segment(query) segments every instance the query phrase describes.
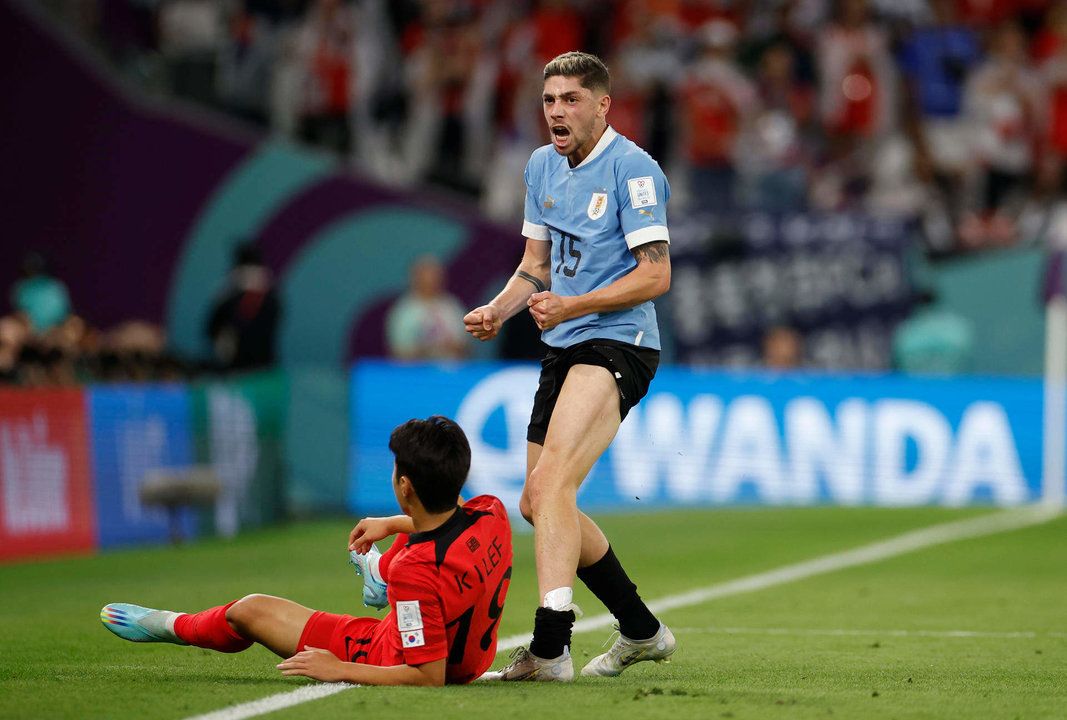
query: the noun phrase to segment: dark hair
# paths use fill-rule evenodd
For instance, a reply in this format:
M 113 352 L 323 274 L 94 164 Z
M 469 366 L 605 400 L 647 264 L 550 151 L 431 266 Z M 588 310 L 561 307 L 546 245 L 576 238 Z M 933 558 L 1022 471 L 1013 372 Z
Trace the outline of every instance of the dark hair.
M 471 454 L 469 443 L 463 431 L 454 421 L 442 416 L 435 415 L 425 419 L 412 419 L 394 429 L 390 437 L 389 446 L 395 457 L 397 475 L 409 478 L 423 507 L 431 513 L 439 513 L 455 507 L 470 468 Z
M 578 79 L 582 87 L 592 90 L 599 90 L 606 94 L 610 94 L 610 75 L 607 67 L 597 56 L 583 52 L 573 51 L 559 55 L 548 63 L 544 69 L 544 81 L 553 76 L 573 77 Z

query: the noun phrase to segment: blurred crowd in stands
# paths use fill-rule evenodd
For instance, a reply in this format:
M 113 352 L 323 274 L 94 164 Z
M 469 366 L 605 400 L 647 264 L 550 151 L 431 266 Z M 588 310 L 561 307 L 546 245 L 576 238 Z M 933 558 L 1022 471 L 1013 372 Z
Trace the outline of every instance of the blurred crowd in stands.
M 162 328 L 150 323 L 132 320 L 105 331 L 93 327 L 75 312 L 65 284 L 50 273 L 46 259 L 38 252 L 29 252 L 24 256 L 19 280 L 10 289 L 11 314 L 0 316 L 0 384 L 11 383 L 32 387 L 45 386 L 72 386 L 92 380 L 119 381 L 174 380 L 187 376 L 189 369 L 167 352 L 165 334 Z
M 168 347 L 165 327 L 142 320 L 128 320 L 105 330 L 92 326 L 73 308 L 66 284 L 50 272 L 46 258 L 35 250 L 25 254 L 19 278 L 10 289 L 11 314 L 0 316 L 0 384 L 16 384 L 29 387 L 78 385 L 91 382 L 133 382 L 186 380 L 202 373 L 222 373 L 266 368 L 274 364 L 276 335 L 282 308 L 270 273 L 253 243 L 241 242 L 235 248 L 231 272 L 214 300 L 203 332 L 213 351 L 209 361 L 193 362 L 175 355 Z
M 491 218 L 516 223 L 523 212 L 523 169 L 531 151 L 547 140 L 539 102 L 542 66 L 559 53 L 579 48 L 599 54 L 613 71 L 611 125 L 649 151 L 663 165 L 672 185 L 672 213 L 857 212 L 914 219 L 927 255 L 934 259 L 1005 246 L 1067 246 L 1067 0 L 312 0 L 40 0 L 58 19 L 92 41 L 140 89 L 184 98 L 330 152 L 354 170 L 396 187 L 440 186 L 471 196 Z M 196 371 L 168 357 L 163 329 L 135 322 L 105 333 L 88 328 L 70 309 L 60 282 L 46 275 L 42 258 L 30 257 L 11 299 L 17 313 L 0 320 L 0 378 L 29 384 L 70 382 L 86 375 L 109 379 L 159 379 Z M 279 309 L 261 263 L 237 257 L 227 296 L 218 299 L 209 333 L 217 370 L 270 364 Z M 395 357 L 462 357 L 463 349 L 451 336 L 430 351 L 421 346 L 416 329 L 439 339 L 443 318 L 459 312 L 443 291 L 439 266 L 425 262 L 413 269 L 412 287 L 391 315 L 386 336 Z M 763 338 L 763 364 L 772 367 L 802 364 L 804 338 L 790 327 L 773 328 Z M 239 348 L 236 333 L 256 334 Z
M 476 195 L 489 215 L 506 221 L 522 216 L 523 165 L 545 136 L 539 109 L 540 69 L 556 53 L 581 48 L 601 55 L 614 73 L 610 123 L 648 150 L 668 170 L 676 207 L 722 212 L 861 209 L 869 212 L 906 214 L 921 219 L 928 251 L 935 256 L 1018 243 L 1037 243 L 1063 191 L 1067 147 L 1067 0 L 371 0 L 45 0 L 96 39 L 111 58 L 140 82 L 210 105 L 340 154 L 358 170 L 398 185 L 440 184 Z

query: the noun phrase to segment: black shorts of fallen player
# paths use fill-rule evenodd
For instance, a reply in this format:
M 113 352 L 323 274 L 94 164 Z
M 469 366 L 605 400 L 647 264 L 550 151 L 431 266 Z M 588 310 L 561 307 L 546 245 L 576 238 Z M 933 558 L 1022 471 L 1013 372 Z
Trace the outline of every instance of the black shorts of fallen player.
M 629 411 L 646 393 L 659 365 L 660 351 L 614 340 L 592 339 L 564 348 L 549 347 L 547 354 L 541 362 L 542 368 L 526 440 L 543 446 L 551 416 L 564 381 L 571 367 L 582 364 L 604 367 L 613 375 L 619 392 L 620 410 L 620 420 L 625 419 Z

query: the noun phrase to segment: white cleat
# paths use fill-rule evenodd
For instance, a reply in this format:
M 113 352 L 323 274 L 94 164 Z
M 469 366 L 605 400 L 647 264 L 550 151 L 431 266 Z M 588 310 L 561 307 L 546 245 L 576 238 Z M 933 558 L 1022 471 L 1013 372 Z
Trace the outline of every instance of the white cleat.
M 674 636 L 667 626 L 662 623 L 654 636 L 646 640 L 632 640 L 619 633 L 609 651 L 594 658 L 581 671 L 582 677 L 617 677 L 629 666 L 642 661 L 653 661 L 657 663 L 670 662 L 670 658 L 677 648 Z
M 519 647 L 511 654 L 512 662 L 501 670 L 485 672 L 480 678 L 481 680 L 504 681 L 571 682 L 574 678 L 574 671 L 569 649 L 565 647 L 563 654 L 556 658 L 547 660 L 538 657 L 529 652 L 525 647 Z

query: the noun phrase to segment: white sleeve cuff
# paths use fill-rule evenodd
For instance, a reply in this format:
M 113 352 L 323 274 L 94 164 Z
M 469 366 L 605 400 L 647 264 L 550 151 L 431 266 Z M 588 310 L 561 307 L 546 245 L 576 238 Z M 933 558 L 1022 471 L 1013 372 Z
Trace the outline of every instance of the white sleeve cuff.
M 625 235 L 625 239 L 628 247 L 631 250 L 639 246 L 652 242 L 662 241 L 670 243 L 668 228 L 662 225 L 657 225 L 638 229 Z
M 537 225 L 524 220 L 522 231 L 522 235 L 527 238 L 535 240 L 546 241 L 551 240 L 548 227 L 543 225 Z

